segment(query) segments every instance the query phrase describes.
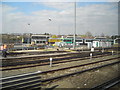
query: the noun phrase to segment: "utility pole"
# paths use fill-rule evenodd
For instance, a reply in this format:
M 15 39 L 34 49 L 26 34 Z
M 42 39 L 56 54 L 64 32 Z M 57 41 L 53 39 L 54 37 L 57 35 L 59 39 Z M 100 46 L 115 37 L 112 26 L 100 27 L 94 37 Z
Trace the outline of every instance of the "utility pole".
M 75 8 L 74 12 L 75 10 L 74 15 L 75 13 L 74 22 L 74 38 L 73 45 L 73 49 L 75 49 L 76 45 L 76 40 L 75 42 L 76 36 L 76 2 L 73 4 L 75 4 Z

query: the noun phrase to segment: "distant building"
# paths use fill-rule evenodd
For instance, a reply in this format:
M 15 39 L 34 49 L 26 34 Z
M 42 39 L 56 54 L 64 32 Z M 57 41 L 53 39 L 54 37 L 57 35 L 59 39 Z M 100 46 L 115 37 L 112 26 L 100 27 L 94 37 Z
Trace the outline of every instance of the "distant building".
M 106 37 L 105 37 L 96 37 L 93 39 L 100 39 L 98 40 L 107 39 Z
M 57 42 L 61 42 L 61 39 L 59 38 L 49 38 L 48 40 L 49 44 L 55 44 Z
M 48 38 L 51 36 L 47 35 L 39 34 L 40 35 L 36 34 L 35 35 L 31 35 L 31 42 L 34 42 L 36 44 L 44 44 L 48 43 Z
M 22 39 L 22 43 L 25 43 L 30 44 L 31 42 L 31 38 L 29 37 L 23 37 Z
M 96 47 L 104 47 L 102 48 L 107 47 L 111 47 L 113 44 L 114 39 L 113 41 L 113 39 L 109 39 L 105 37 L 96 37 L 93 41 L 93 46 Z
M 116 38 L 115 40 L 114 38 L 114 44 L 120 44 L 120 38 Z

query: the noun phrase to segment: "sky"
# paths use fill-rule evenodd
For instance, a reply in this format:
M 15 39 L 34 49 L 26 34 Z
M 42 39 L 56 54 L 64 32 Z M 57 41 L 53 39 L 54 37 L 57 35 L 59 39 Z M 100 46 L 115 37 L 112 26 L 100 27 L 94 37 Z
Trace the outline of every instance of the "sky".
M 78 34 L 84 34 L 89 31 L 90 32 L 94 35 L 100 35 L 103 33 L 106 35 L 117 35 L 118 33 L 118 3 L 116 2 L 76 2 L 76 8 L 75 7 L 75 3 L 73 2 L 2 2 L 2 4 L 0 4 L 0 8 L 2 8 L 2 12 L 0 12 L 2 16 L 1 17 L 0 24 L 2 24 L 2 33 L 31 33 L 42 34 L 46 33 L 55 34 L 66 34 L 64 35 L 70 34 L 74 34 L 75 31 L 77 35 Z M 75 22 L 75 16 L 76 15 L 76 25 Z M 76 31 L 75 28 L 75 24 L 76 26 Z M 76 10 L 76 14 L 75 14 L 75 10 Z

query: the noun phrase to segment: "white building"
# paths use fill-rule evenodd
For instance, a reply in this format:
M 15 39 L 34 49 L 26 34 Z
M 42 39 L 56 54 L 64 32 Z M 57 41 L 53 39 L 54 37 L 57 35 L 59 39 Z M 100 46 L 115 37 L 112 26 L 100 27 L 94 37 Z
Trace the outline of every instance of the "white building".
M 116 38 L 115 40 L 114 38 L 114 44 L 120 44 L 120 38 Z
M 34 42 L 36 44 L 43 44 L 48 43 L 48 41 L 49 35 L 44 35 L 40 34 L 42 35 L 38 34 L 40 35 L 35 34 L 37 35 L 32 35 L 31 38 L 31 42 Z
M 93 43 L 93 47 L 104 47 L 102 48 L 108 47 L 112 47 L 112 41 L 108 39 L 103 39 L 105 40 L 94 40 Z

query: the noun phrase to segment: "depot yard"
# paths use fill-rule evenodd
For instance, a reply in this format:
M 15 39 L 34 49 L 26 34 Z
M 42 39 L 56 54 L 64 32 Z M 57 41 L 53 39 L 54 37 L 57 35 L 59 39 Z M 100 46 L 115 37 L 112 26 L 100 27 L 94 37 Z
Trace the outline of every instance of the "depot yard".
M 46 90 L 63 89 L 74 90 L 80 89 L 80 90 L 84 89 L 89 90 L 120 90 L 120 77 L 119 72 L 120 60 L 120 36 L 118 33 L 118 25 L 116 21 L 118 17 L 117 9 L 120 3 L 108 3 L 110 2 L 104 3 L 85 3 L 75 1 L 71 2 L 64 0 L 66 2 L 44 2 L 37 4 L 33 2 L 29 3 L 25 2 L 21 3 L 6 3 L 8 2 L 2 3 L 3 13 L 6 13 L 3 17 L 3 29 L 0 35 L 1 36 L 0 49 L 0 62 L 1 60 L 0 69 L 1 76 L 0 81 L 0 89 L 3 90 Z
M 41 61 L 47 58 L 47 62 L 48 64 L 40 63 L 24 65 L 13 66 L 3 67 L 3 71 L 1 71 L 2 73 L 3 78 L 15 76 L 22 75 L 29 73 L 40 72 L 39 76 L 42 83 L 43 80 L 43 84 L 38 86 L 41 88 L 91 88 L 98 85 L 110 80 L 118 76 L 119 56 L 119 52 L 115 51 L 112 54 L 111 49 L 109 50 L 105 50 L 103 54 L 102 50 L 98 50 L 94 51 L 94 54 L 92 51 L 93 56 L 91 58 L 90 55 L 91 51 L 80 50 L 74 51 L 76 50 L 67 50 L 63 52 L 57 51 L 49 53 L 44 53 L 48 51 L 43 51 L 40 53 L 36 55 L 33 55 L 33 54 L 28 56 L 28 53 L 23 55 L 21 53 L 21 57 L 24 59 L 21 61 L 25 61 L 25 62 L 29 61 L 30 58 L 27 61 L 27 58 L 24 60 L 25 57 L 31 57 L 34 56 L 33 60 L 35 61 L 40 59 L 40 58 L 34 59 L 37 56 L 44 56 L 44 57 L 41 57 Z M 99 67 L 106 64 L 110 64 L 111 63 L 115 63 L 117 64 L 110 65 L 96 69 L 92 69 L 90 68 Z M 16 55 L 14 59 L 14 57 L 8 57 L 9 61 L 11 61 L 13 58 L 14 62 L 16 60 L 18 61 L 20 58 L 17 58 Z M 50 67 L 50 58 L 52 55 L 52 64 Z M 67 74 L 72 74 L 70 73 L 75 73 L 77 74 L 63 76 Z M 83 70 L 90 69 L 91 69 L 90 71 L 85 71 Z M 51 80 L 45 83 L 44 84 L 44 81 Z M 7 58 L 3 58 L 3 60 L 4 62 L 4 59 L 7 60 Z M 59 58 L 59 61 L 54 61 Z M 60 77 L 58 79 L 54 78 L 56 77 Z M 17 67 L 24 67 L 22 68 L 18 68 L 18 70 Z M 34 53 L 38 52 L 38 51 L 34 51 Z M 16 69 L 9 69 L 11 68 L 16 68 Z M 82 73 L 79 71 L 83 71 L 84 72 Z M 6 68 L 9 70 L 4 70 Z M 29 66 L 30 67 L 25 67 L 25 66 Z M 19 52 L 21 51 L 17 51 L 15 52 Z M 23 51 L 21 52 L 25 52 L 27 51 Z M 77 73 L 75 72 L 79 72 L 80 73 Z M 87 54 L 86 55 L 86 56 L 83 55 Z M 48 57 L 45 57 L 46 55 Z M 84 57 L 79 57 L 82 56 Z M 31 52 L 30 50 L 29 52 Z M 64 60 L 63 58 L 64 56 Z M 43 55 L 42 53 L 43 52 Z M 85 54 L 82 54 L 83 53 Z M 68 58 L 69 57 L 71 58 Z M 51 78 L 53 79 L 50 79 Z M 52 80 L 54 81 L 51 81 Z

